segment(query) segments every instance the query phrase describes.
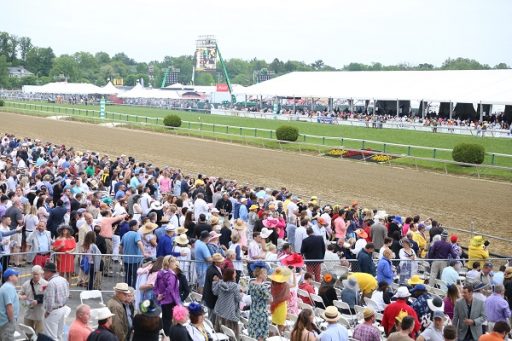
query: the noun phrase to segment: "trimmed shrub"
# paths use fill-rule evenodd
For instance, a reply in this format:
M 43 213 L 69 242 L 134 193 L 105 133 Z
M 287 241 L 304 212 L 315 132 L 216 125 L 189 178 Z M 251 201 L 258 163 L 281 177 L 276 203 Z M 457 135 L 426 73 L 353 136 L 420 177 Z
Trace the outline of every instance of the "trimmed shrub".
M 180 127 L 182 123 L 182 122 L 181 118 L 177 115 L 171 114 L 172 115 L 167 115 L 163 120 L 164 125 L 170 127 Z
M 0 107 L 4 106 L 5 104 L 4 100 L 1 100 L 0 98 Z
M 453 161 L 475 164 L 482 164 L 484 160 L 485 156 L 485 150 L 483 146 L 478 144 L 461 143 L 456 145 L 453 149 L 452 154 Z
M 299 132 L 298 128 L 291 126 L 284 125 L 279 127 L 276 130 L 276 134 L 277 140 L 284 141 L 289 141 L 293 142 L 297 141 L 297 140 L 299 136 Z

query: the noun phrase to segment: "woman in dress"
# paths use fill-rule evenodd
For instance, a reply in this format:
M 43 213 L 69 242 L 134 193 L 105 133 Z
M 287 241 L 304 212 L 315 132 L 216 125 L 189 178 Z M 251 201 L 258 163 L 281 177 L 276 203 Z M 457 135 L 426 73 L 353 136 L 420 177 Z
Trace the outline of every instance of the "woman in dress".
M 57 229 L 58 237 L 55 241 L 52 246 L 53 251 L 58 252 L 57 259 L 57 264 L 58 272 L 70 282 L 72 273 L 74 272 L 74 255 L 72 254 L 76 248 L 76 242 L 73 236 L 73 232 L 72 228 L 68 225 L 62 225 Z
M 411 242 L 406 238 L 401 239 L 402 248 L 399 252 L 399 256 L 400 260 L 399 267 L 400 269 L 399 284 L 407 285 L 407 280 L 411 278 L 411 276 L 417 274 L 417 268 L 416 255 L 414 251 L 411 247 Z
M 215 305 L 214 310 L 216 316 L 215 323 L 216 330 L 220 330 L 222 325 L 226 326 L 233 330 L 237 339 L 239 339 L 239 325 L 238 323 L 240 319 L 240 304 L 241 298 L 240 287 L 236 282 L 236 273 L 234 269 L 229 268 L 224 270 L 223 275 L 223 279 L 219 281 L 214 281 L 212 290 L 213 294 L 217 296 L 217 300 Z
M 249 336 L 258 340 L 261 341 L 268 337 L 269 330 L 269 326 L 267 304 L 271 296 L 267 285 L 263 284 L 267 278 L 267 266 L 263 261 L 258 261 L 250 264 L 251 270 L 256 278 L 256 279 L 249 284 L 248 294 L 249 294 L 251 298 L 250 313 L 248 325 L 248 330 Z
M 454 284 L 450 285 L 448 288 L 447 294 L 443 301 L 444 301 L 444 313 L 449 316 L 450 319 L 453 319 L 454 310 L 455 302 L 459 299 L 460 295 L 458 287 Z
M 44 195 L 38 198 L 36 205 L 37 207 L 37 216 L 40 222 L 41 221 L 47 221 L 49 216 L 49 213 L 47 208 L 50 203 L 52 203 L 52 201 L 46 196 Z
M 158 272 L 154 289 L 154 294 L 156 295 L 157 301 L 160 305 L 162 310 L 163 328 L 165 335 L 169 337 L 169 331 L 171 326 L 172 316 L 172 309 L 177 305 L 181 303 L 179 292 L 179 282 L 176 274 L 177 264 L 176 258 L 172 256 L 165 256 L 163 263 L 162 269 Z
M 191 250 L 188 246 L 189 241 L 186 234 L 183 233 L 178 235 L 179 236 L 174 239 L 175 245 L 172 251 L 181 255 L 177 257 L 179 263 L 179 267 L 189 283 L 191 283 L 192 278 L 191 275 Z
M 99 249 L 95 243 L 96 241 L 96 235 L 94 231 L 90 231 L 86 233 L 82 247 L 83 248 L 83 252 L 89 254 L 81 257 L 88 257 L 89 267 L 89 278 L 88 283 L 87 290 L 92 290 L 94 289 L 101 290 L 101 281 L 102 277 L 101 272 L 101 253 Z
M 316 341 L 320 331 L 315 324 L 314 319 L 315 317 L 311 309 L 305 309 L 300 312 L 295 323 L 292 331 L 290 335 L 290 341 Z
M 280 333 L 284 333 L 286 319 L 287 315 L 287 309 L 288 301 L 290 297 L 290 287 L 287 282 L 291 275 L 291 271 L 285 267 L 278 267 L 270 277 L 271 281 L 271 288 L 272 302 L 270 308 L 272 316 L 272 323 L 278 326 Z

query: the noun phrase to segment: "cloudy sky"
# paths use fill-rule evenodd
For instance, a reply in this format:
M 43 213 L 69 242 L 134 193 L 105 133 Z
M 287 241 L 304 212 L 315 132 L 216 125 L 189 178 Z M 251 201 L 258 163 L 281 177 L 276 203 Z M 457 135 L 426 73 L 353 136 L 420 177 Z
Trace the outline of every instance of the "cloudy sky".
M 216 35 L 224 58 L 263 58 L 270 62 L 273 58 L 301 60 L 310 63 L 320 58 L 327 64 L 337 67 L 353 62 L 395 64 L 400 62 L 441 64 L 446 58 L 467 57 L 492 65 L 502 62 L 512 65 L 512 1 L 508 0 L 328 0 L 305 1 L 277 0 L 230 0 L 208 1 L 148 0 L 144 1 L 126 0 L 14 0 L 0 0 L 0 29 L 21 36 L 30 36 L 35 46 L 51 46 L 57 54 L 85 51 L 94 52 L 105 51 L 111 54 L 122 52 L 139 61 L 161 60 L 166 55 L 193 54 L 197 36 L 207 34 Z

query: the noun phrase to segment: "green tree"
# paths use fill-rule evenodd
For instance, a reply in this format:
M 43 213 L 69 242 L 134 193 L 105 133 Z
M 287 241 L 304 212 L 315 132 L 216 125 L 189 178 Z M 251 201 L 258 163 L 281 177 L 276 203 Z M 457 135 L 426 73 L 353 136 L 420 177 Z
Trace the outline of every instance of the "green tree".
M 100 52 L 102 51 L 95 53 L 95 58 L 97 62 L 97 63 L 101 65 L 110 63 L 111 60 L 109 54 L 105 52 Z
M 2 55 L 0 55 L 0 87 L 8 87 L 9 83 L 9 76 L 7 66 L 8 68 L 7 60 L 6 56 Z
M 352 62 L 352 63 L 349 64 L 344 66 L 343 69 L 345 71 L 367 71 L 369 68 L 369 66 L 365 64 Z
M 27 52 L 26 61 L 25 65 L 28 70 L 32 72 L 38 76 L 48 76 L 53 64 L 53 60 L 55 59 L 55 55 L 50 47 L 46 48 L 34 47 Z
M 494 69 L 508 69 L 510 68 L 507 64 L 502 62 L 503 63 L 500 63 L 494 66 Z
M 80 70 L 78 64 L 75 59 L 71 56 L 67 55 L 62 55 L 54 59 L 53 67 L 50 72 L 50 76 L 56 79 L 61 79 L 63 78 L 71 82 L 75 82 L 80 80 L 81 78 Z
M 273 71 L 277 74 L 281 74 L 286 72 L 285 65 L 285 63 L 281 61 L 277 58 L 275 58 L 269 66 L 269 69 Z
M 205 72 L 200 72 L 195 74 L 195 84 L 198 85 L 205 85 L 207 86 L 215 84 L 215 80 L 211 73 Z
M 96 59 L 91 53 L 87 52 L 76 52 L 73 56 L 77 64 L 78 69 L 81 76 L 82 77 L 90 82 L 96 83 L 99 79 L 98 64 Z
M 481 64 L 477 61 L 473 59 L 458 57 L 460 58 L 453 59 L 449 58 L 442 64 L 441 69 L 446 70 L 476 70 L 489 69 L 490 67 L 485 64 Z
M 31 40 L 29 37 L 22 37 L 20 38 L 19 39 L 19 46 L 20 58 L 24 63 L 26 60 L 26 58 L 28 53 L 33 47 Z
M 316 60 L 315 62 L 311 64 L 311 66 L 315 71 L 319 71 L 322 70 L 325 65 L 323 61 L 324 60 Z
M 112 61 L 119 61 L 126 65 L 135 65 L 136 63 L 133 59 L 129 58 L 126 54 L 121 52 L 116 54 L 112 57 Z
M 8 62 L 12 62 L 16 61 L 17 51 L 18 45 L 18 41 L 17 37 L 6 32 L 0 32 L 0 54 L 5 56 Z

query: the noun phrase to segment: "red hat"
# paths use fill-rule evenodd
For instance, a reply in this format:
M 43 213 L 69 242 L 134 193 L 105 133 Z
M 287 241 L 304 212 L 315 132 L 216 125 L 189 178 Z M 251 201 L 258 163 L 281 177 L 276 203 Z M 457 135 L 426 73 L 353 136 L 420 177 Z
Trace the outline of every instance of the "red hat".
M 457 242 L 458 238 L 458 236 L 454 234 L 450 237 L 451 242 L 453 243 Z
M 301 267 L 304 266 L 304 261 L 303 257 L 299 254 L 298 253 L 294 253 L 286 257 L 281 260 L 282 265 L 289 266 L 297 267 Z

